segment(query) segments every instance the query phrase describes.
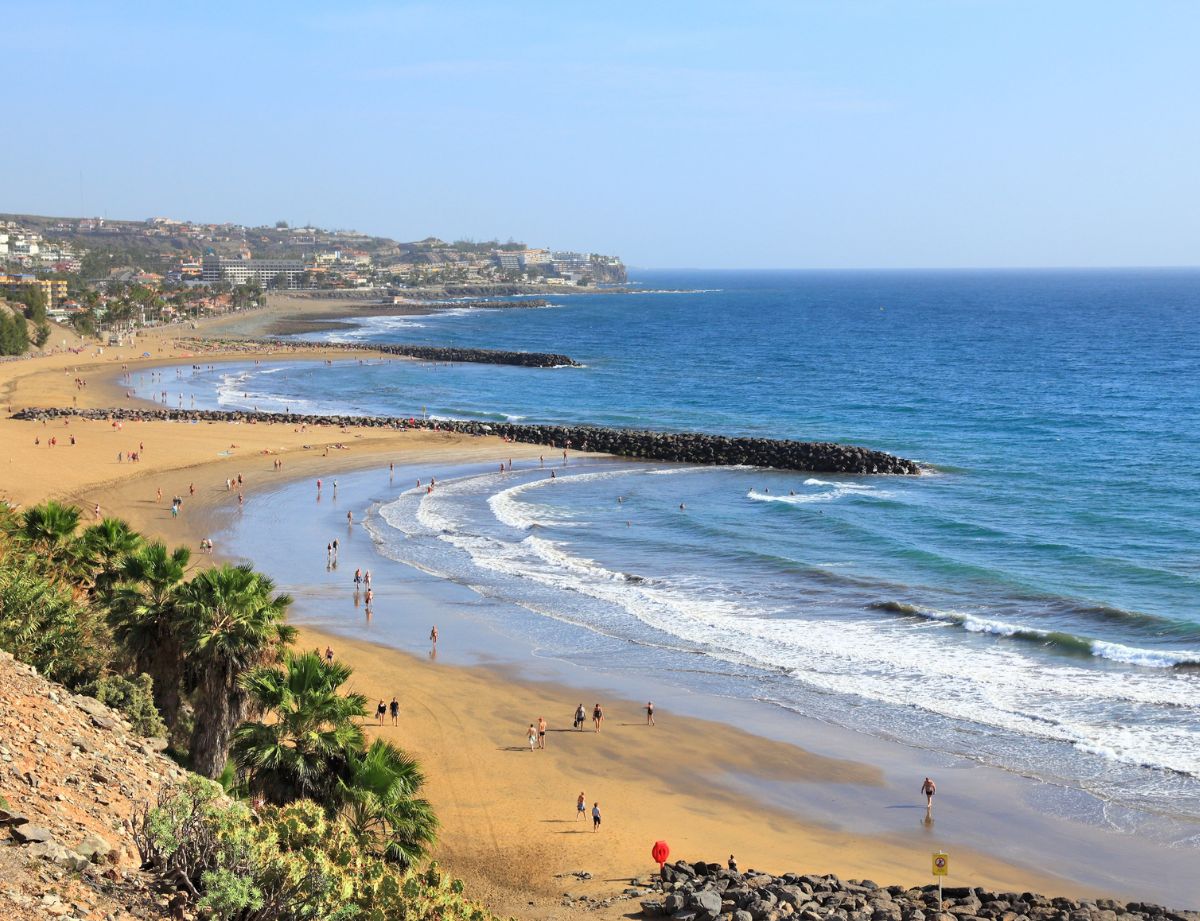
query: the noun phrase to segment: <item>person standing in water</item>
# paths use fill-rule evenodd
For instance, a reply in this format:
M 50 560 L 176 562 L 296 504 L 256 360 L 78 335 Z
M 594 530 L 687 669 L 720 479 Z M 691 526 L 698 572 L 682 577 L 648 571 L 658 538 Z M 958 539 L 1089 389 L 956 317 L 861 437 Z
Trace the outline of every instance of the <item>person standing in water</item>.
M 436 625 L 434 625 L 431 630 L 430 635 L 430 640 L 433 645 L 436 646 L 438 639 L 439 634 L 438 629 Z

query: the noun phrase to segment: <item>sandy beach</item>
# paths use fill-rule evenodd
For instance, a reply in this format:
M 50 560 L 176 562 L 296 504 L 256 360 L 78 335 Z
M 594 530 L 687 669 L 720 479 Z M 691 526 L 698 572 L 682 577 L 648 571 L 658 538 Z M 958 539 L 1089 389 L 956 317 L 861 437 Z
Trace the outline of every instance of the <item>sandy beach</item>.
M 612 896 L 630 879 L 655 870 L 648 853 L 653 841 L 665 837 L 679 858 L 717 860 L 735 852 L 741 866 L 780 872 L 792 870 L 915 884 L 928 882 L 928 846 L 910 836 L 855 834 L 806 820 L 743 791 L 746 780 L 868 789 L 882 784 L 875 765 L 821 755 L 723 723 L 675 716 L 644 726 L 643 701 L 607 699 L 604 732 L 574 733 L 552 721 L 547 752 L 529 753 L 520 729 L 539 715 L 564 713 L 564 701 L 592 703 L 586 691 L 551 683 L 523 681 L 508 670 L 448 665 L 392 649 L 304 629 L 300 643 L 309 647 L 331 645 L 355 668 L 354 687 L 373 698 L 402 689 L 400 726 L 376 729 L 419 756 L 428 777 L 428 793 L 444 825 L 437 858 L 466 880 L 471 893 L 498 910 L 531 918 L 562 916 L 562 895 Z M 537 458 L 538 448 L 432 432 L 389 432 L 290 425 L 127 423 L 120 430 L 105 422 L 35 423 L 14 421 L 0 418 L 4 497 L 21 505 L 57 497 L 122 518 L 144 532 L 195 548 L 202 537 L 217 536 L 239 505 L 224 481 L 242 474 L 247 504 L 263 489 L 289 480 L 394 463 L 437 465 L 494 462 L 497 457 Z M 188 360 L 169 345 L 177 330 L 141 336 L 133 347 L 106 349 L 101 356 L 63 354 L 0 365 L 0 394 L 6 407 L 132 405 L 120 383 L 121 367 Z M 993 888 L 1081 894 L 1078 883 L 977 851 L 955 848 L 955 880 Z M 606 822 L 598 835 L 573 810 L 580 789 L 602 804 Z M 170 521 L 171 495 L 188 496 L 182 522 Z M 143 446 L 140 463 L 118 462 L 117 455 Z M 627 901 L 598 915 L 617 917 L 637 909 Z M 580 870 L 593 874 L 587 883 L 565 875 Z

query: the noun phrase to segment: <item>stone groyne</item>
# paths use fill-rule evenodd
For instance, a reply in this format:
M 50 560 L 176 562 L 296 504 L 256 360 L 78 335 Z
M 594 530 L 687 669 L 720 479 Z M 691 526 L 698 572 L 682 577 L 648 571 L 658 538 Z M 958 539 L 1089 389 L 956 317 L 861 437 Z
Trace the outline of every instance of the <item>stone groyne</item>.
M 780 877 L 752 871 L 740 873 L 718 863 L 666 863 L 660 878 L 649 881 L 634 880 L 652 891 L 646 894 L 636 887 L 626 890 L 627 897 L 640 897 L 643 917 L 669 917 L 682 921 L 778 921 L 787 917 L 802 921 L 1033 921 L 1181 921 L 1200 921 L 1200 914 L 1139 902 L 1124 903 L 1105 898 L 1091 899 L 1052 898 L 1032 892 L 992 892 L 979 887 L 946 886 L 939 901 L 938 886 L 881 886 L 870 880 L 842 880 L 832 875 L 785 874 Z
M 579 363 L 564 354 L 440 346 L 428 346 L 393 343 L 345 343 L 311 342 L 293 339 L 263 339 L 231 340 L 180 338 L 176 340 L 177 346 L 203 352 L 217 347 L 223 350 L 236 350 L 239 345 L 244 346 L 246 351 L 257 351 L 265 349 L 279 349 L 294 353 L 308 351 L 355 351 L 384 354 L 436 362 L 482 363 L 537 368 L 582 367 Z
M 73 408 L 25 408 L 12 415 L 15 420 L 33 421 L 69 417 L 97 420 L 205 422 L 306 424 L 328 426 L 435 430 L 475 436 L 495 435 L 511 441 L 557 448 L 605 453 L 628 458 L 716 466 L 749 466 L 821 473 L 915 475 L 922 471 L 916 462 L 875 450 L 843 444 L 726 436 L 701 433 L 677 433 L 609 428 L 594 426 L 483 422 L 472 420 L 428 420 L 394 417 L 276 413 L 245 411 L 195 410 L 160 408 L 71 409 Z
M 479 363 L 541 368 L 568 367 L 580 367 L 579 363 L 565 355 L 553 353 L 522 352 L 486 349 L 377 343 L 360 345 L 364 350 L 428 361 Z

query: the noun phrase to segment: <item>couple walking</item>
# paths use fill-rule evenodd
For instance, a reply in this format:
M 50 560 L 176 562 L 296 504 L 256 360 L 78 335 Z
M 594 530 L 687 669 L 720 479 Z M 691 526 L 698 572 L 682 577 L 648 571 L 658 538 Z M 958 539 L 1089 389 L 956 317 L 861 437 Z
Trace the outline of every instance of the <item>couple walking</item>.
M 595 732 L 600 733 L 604 717 L 604 713 L 601 706 L 598 702 L 593 706 L 592 717 Z M 579 703 L 575 712 L 573 723 L 575 730 L 582 731 L 586 718 L 585 710 L 583 704 Z

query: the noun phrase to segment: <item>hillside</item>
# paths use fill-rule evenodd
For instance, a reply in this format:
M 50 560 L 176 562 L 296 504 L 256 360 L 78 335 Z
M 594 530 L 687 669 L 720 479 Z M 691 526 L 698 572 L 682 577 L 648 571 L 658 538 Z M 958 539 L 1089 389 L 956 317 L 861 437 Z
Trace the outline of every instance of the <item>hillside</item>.
M 69 918 L 112 921 L 172 917 L 165 908 L 169 899 L 150 891 L 150 879 L 139 871 L 140 860 L 131 834 L 133 818 L 142 807 L 155 801 L 160 791 L 185 777 L 183 769 L 160 753 L 163 743 L 136 735 L 120 715 L 95 699 L 78 695 L 40 677 L 33 667 L 15 661 L 9 652 L 0 651 L 0 823 L 10 846 L 0 847 L 0 916 L 8 918 Z

